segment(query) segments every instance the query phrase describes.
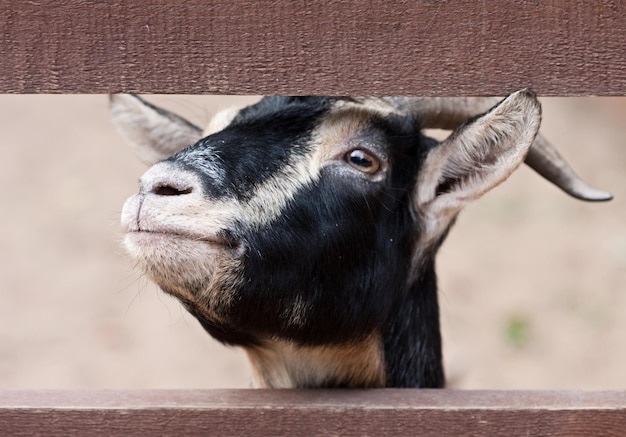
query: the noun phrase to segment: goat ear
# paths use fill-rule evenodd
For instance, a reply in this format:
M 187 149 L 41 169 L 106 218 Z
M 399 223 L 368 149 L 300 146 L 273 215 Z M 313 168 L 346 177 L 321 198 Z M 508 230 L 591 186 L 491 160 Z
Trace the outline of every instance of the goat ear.
M 197 142 L 202 136 L 202 130 L 185 119 L 164 109 L 155 106 L 135 95 L 127 94 L 110 95 L 110 111 L 113 122 L 120 133 L 131 146 L 142 161 L 152 164 L 165 159 L 184 148 Z
M 234 119 L 238 114 L 242 108 L 236 107 L 231 107 L 222 110 L 215 114 L 211 119 L 207 128 L 203 131 L 202 136 L 205 137 L 211 135 L 220 131 L 226 128 Z
M 476 199 L 505 180 L 523 161 L 538 131 L 541 119 L 541 107 L 534 93 L 529 90 L 522 90 L 512 94 L 486 113 L 469 121 L 455 130 L 447 139 L 430 151 L 418 176 L 416 188 L 415 208 L 425 221 L 425 232 L 436 239 L 446 230 L 458 212 L 468 203 Z

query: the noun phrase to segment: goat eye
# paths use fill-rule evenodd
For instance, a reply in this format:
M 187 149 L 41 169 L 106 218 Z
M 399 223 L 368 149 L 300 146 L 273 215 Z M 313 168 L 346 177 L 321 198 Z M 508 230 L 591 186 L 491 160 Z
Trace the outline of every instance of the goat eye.
M 347 153 L 345 158 L 348 163 L 353 167 L 360 171 L 365 173 L 372 174 L 376 173 L 380 167 L 380 163 L 377 158 L 370 153 L 360 149 L 356 149 Z

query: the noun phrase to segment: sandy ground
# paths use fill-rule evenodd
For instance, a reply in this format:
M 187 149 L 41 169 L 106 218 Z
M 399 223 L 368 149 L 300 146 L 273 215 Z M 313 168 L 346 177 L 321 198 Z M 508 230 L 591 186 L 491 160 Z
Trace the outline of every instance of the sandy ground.
M 247 387 L 250 373 L 242 352 L 216 344 L 180 306 L 133 270 L 120 245 L 119 213 L 124 200 L 136 190 L 136 180 L 145 169 L 116 134 L 108 118 L 106 96 L 0 96 L 0 388 L 176 388 Z M 439 268 L 446 364 L 451 385 L 458 388 L 539 389 L 626 389 L 626 99 L 544 99 L 544 131 L 580 173 L 597 186 L 612 191 L 617 198 L 609 204 L 590 204 L 571 199 L 525 168 L 463 213 L 440 255 Z M 254 99 L 221 97 L 155 96 L 152 100 L 176 110 L 202 125 L 217 108 Z

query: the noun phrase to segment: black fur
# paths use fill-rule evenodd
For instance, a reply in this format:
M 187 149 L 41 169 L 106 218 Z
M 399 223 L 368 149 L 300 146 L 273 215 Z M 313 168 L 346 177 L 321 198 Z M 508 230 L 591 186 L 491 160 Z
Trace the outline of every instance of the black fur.
M 227 231 L 229 239 L 242 242 L 246 250 L 243 271 L 244 283 L 232 305 L 221 316 L 226 322 L 211 321 L 189 302 L 186 306 L 212 336 L 225 343 L 243 345 L 259 344 L 261 338 L 284 338 L 305 345 L 337 344 L 361 339 L 377 330 L 383 339 L 388 386 L 443 387 L 443 376 L 434 260 L 428 257 L 416 282 L 408 284 L 412 248 L 419 235 L 419 227 L 411 216 L 408 197 L 425 154 L 436 143 L 423 137 L 415 120 L 393 115 L 374 117 L 370 127 L 382 137 L 390 168 L 384 181 L 374 182 L 325 168 L 317 181 L 301 189 L 279 218 L 261 229 L 249 230 L 243 223 Z M 170 160 L 199 174 L 206 194 L 213 197 L 233 195 L 245 201 L 255 185 L 264 181 L 284 165 L 293 153 L 306 153 L 312 130 L 338 98 L 308 98 L 266 97 L 259 103 L 241 111 L 229 127 L 174 155 Z M 197 164 L 207 153 L 218 156 L 226 174 L 227 185 L 206 175 Z M 300 302 L 305 309 L 294 321 L 294 302 Z M 343 381 L 327 381 L 330 386 L 343 386 Z

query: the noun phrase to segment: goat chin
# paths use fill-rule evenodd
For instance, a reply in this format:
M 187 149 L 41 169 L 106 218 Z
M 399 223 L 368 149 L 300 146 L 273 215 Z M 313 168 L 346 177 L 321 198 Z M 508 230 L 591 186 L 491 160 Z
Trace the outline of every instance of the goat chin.
M 221 244 L 188 238 L 180 235 L 154 232 L 137 232 L 127 233 L 124 239 L 125 248 L 131 257 L 151 280 L 158 284 L 164 291 L 183 301 L 192 303 L 202 309 L 204 315 L 213 319 L 222 319 L 217 315 L 229 308 L 234 292 L 231 287 L 239 282 L 238 272 L 241 263 L 240 257 L 235 255 L 233 250 Z

